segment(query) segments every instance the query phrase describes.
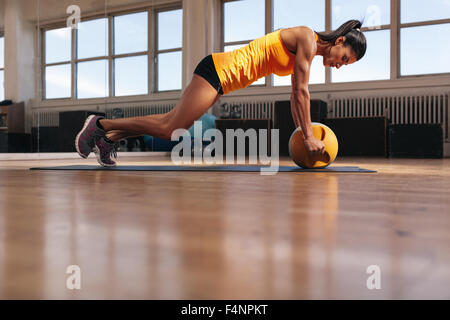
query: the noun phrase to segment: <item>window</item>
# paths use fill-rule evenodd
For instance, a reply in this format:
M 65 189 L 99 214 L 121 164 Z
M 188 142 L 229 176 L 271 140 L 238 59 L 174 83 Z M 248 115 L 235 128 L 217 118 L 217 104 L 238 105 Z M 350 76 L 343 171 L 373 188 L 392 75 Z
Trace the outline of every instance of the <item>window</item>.
M 146 11 L 138 13 L 123 15 L 114 17 L 114 52 L 116 55 L 147 51 L 147 32 L 148 28 L 147 23 L 148 19 Z
M 45 43 L 45 63 L 44 67 L 45 87 L 45 99 L 64 98 L 71 98 L 71 92 L 71 32 L 71 28 L 60 28 L 51 30 L 45 31 L 44 39 Z
M 408 23 L 425 21 L 445 19 L 450 19 L 450 2 L 447 0 L 429 0 L 425 1 L 417 0 L 401 0 L 401 23 Z
M 331 71 L 332 82 L 341 82 L 362 81 L 390 79 L 390 0 L 384 0 L 375 1 L 371 0 L 332 0 L 332 29 L 335 30 L 343 23 L 351 19 L 358 19 L 363 20 L 364 33 L 368 44 L 365 56 L 358 62 L 347 66 L 345 65 L 338 69 L 332 68 Z
M 49 99 L 74 98 L 78 99 L 138 95 L 147 95 L 153 87 L 159 91 L 181 90 L 182 51 L 182 9 L 171 9 L 164 11 L 147 10 L 133 13 L 109 15 L 108 17 L 85 20 L 79 23 L 77 29 L 64 28 L 48 29 L 43 32 L 43 44 L 44 48 L 43 69 L 44 98 Z M 154 43 L 156 58 L 149 66 L 150 57 L 149 30 L 149 15 L 154 15 L 157 20 L 157 37 L 150 37 Z M 149 68 L 157 71 L 154 79 L 149 78 Z
M 120 96 L 146 94 L 148 93 L 148 19 L 147 12 L 136 13 L 114 17 L 114 96 Z
M 0 36 L 0 101 L 3 101 L 5 98 L 4 79 L 4 37 L 2 36 Z
M 277 30 L 281 28 L 287 28 L 302 25 L 308 26 L 314 30 L 319 32 L 325 30 L 325 0 L 314 1 L 306 0 L 273 0 L 273 30 Z M 313 60 L 310 72 L 309 84 L 325 83 L 325 68 L 323 65 L 323 60 L 321 56 L 316 56 Z M 273 82 L 274 86 L 291 85 L 291 76 L 281 77 L 273 74 Z
M 82 22 L 78 24 L 77 35 L 77 41 L 76 46 L 77 50 L 76 69 L 77 73 L 76 98 L 87 98 L 106 97 L 109 95 L 108 84 L 108 62 L 107 58 L 108 52 L 108 20 L 104 18 Z
M 104 97 L 108 96 L 108 62 L 105 58 L 100 60 L 96 60 L 81 62 L 77 62 L 77 98 L 89 98 Z
M 147 56 L 140 55 L 132 57 L 120 58 L 115 59 L 115 95 L 118 96 L 133 95 L 144 94 L 148 92 L 147 63 Z
M 450 44 L 448 41 L 436 41 L 438 34 L 445 35 L 450 35 L 450 24 L 439 24 L 437 25 L 412 27 L 401 29 L 401 75 L 410 75 L 429 74 L 446 73 L 450 72 L 450 58 L 449 60 Z
M 61 64 L 63 65 L 47 66 L 45 69 L 45 95 L 46 99 L 65 98 L 69 98 L 71 95 L 71 68 L 70 64 Z
M 108 22 L 106 18 L 92 20 L 78 23 L 77 36 L 77 59 L 83 59 L 97 57 L 103 57 L 108 55 Z
M 447 56 L 450 49 L 449 41 L 437 41 L 440 36 L 445 37 L 450 34 L 450 1 L 444 0 L 432 0 L 424 2 L 415 0 L 401 0 L 400 48 L 400 75 L 404 76 L 430 74 L 450 73 L 450 61 Z
M 224 10 L 224 51 L 231 51 L 248 44 L 249 42 L 266 34 L 265 13 L 265 6 L 264 1 L 258 0 L 243 0 L 239 1 L 229 1 L 224 3 L 223 12 Z M 254 85 L 261 85 L 265 84 L 265 78 L 262 78 L 252 84 Z
M 377 28 L 381 26 L 390 24 L 390 0 L 332 0 L 332 29 L 335 30 L 343 23 L 351 19 L 358 19 L 364 21 L 364 26 L 370 28 Z
M 356 81 L 377 80 L 390 79 L 390 30 L 380 30 L 378 31 L 364 32 L 368 45 L 365 55 L 360 61 L 349 65 L 345 65 L 338 69 L 332 68 L 332 82 L 349 82 Z
M 182 9 L 175 10 L 160 12 L 157 15 L 157 27 L 158 29 L 156 58 L 157 56 L 157 87 L 158 91 L 180 90 L 182 86 L 182 32 Z

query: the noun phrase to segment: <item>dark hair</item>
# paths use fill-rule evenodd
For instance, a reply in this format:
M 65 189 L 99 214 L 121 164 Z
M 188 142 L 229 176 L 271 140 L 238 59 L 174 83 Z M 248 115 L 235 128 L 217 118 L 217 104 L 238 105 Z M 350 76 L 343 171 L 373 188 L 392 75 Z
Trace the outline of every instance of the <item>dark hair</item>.
M 344 43 L 345 46 L 350 46 L 356 55 L 358 61 L 364 56 L 367 46 L 366 39 L 363 33 L 359 30 L 362 26 L 362 22 L 358 20 L 349 20 L 343 24 L 337 29 L 335 31 L 327 32 L 316 32 L 319 38 L 323 41 L 328 42 L 334 45 L 338 37 L 345 36 L 346 39 Z

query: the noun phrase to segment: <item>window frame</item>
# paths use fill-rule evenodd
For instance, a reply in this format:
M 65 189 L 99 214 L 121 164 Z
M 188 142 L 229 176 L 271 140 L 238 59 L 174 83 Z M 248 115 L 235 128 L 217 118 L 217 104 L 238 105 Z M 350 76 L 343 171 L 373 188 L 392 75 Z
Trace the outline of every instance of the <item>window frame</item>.
M 1 28 L 0 30 L 0 38 L 3 38 L 4 42 L 4 48 L 3 46 L 4 53 L 3 51 L 3 56 L 5 59 L 5 49 L 6 45 L 5 44 L 5 39 L 4 32 Z M 3 85 L 4 83 L 5 85 L 5 71 L 6 63 L 4 58 L 4 63 L 3 67 L 0 67 L 0 71 L 3 71 L 4 79 Z M 3 86 L 3 94 L 5 100 L 6 98 L 6 93 L 5 86 Z
M 148 6 L 124 10 L 113 10 L 107 13 L 99 13 L 85 16 L 80 22 L 84 22 L 101 18 L 106 18 L 108 27 L 108 42 L 107 55 L 95 57 L 79 59 L 77 57 L 77 29 L 71 29 L 71 57 L 70 61 L 46 64 L 45 61 L 45 32 L 50 30 L 62 28 L 66 28 L 66 20 L 40 26 L 39 30 L 40 34 L 40 47 L 41 63 L 39 80 L 41 87 L 40 102 L 47 104 L 53 104 L 54 101 L 67 102 L 71 101 L 75 104 L 82 104 L 91 101 L 105 100 L 114 102 L 124 99 L 137 98 L 149 98 L 153 96 L 168 93 L 179 93 L 183 89 L 168 91 L 157 91 L 157 63 L 156 59 L 158 51 L 156 51 L 158 27 L 157 22 L 157 13 L 160 12 L 183 9 L 181 3 L 172 3 L 158 6 Z M 143 51 L 123 54 L 114 54 L 114 17 L 136 13 L 147 12 L 147 50 Z M 114 67 L 115 59 L 129 57 L 142 56 L 147 54 L 147 94 L 119 96 L 115 96 L 114 89 L 115 80 Z M 96 61 L 107 60 L 108 70 L 108 95 L 104 97 L 82 98 L 77 98 L 77 64 L 81 62 Z M 71 96 L 66 98 L 46 98 L 45 75 L 46 66 L 69 64 L 71 65 Z M 183 54 L 183 47 L 177 49 Z M 184 69 L 180 70 L 183 76 Z

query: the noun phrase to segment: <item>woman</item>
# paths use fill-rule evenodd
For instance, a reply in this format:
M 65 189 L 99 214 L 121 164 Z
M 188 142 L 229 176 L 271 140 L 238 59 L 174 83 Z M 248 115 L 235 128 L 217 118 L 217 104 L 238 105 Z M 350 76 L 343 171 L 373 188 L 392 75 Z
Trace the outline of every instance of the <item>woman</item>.
M 333 32 L 314 32 L 311 28 L 300 26 L 276 31 L 251 42 L 246 46 L 231 52 L 215 53 L 204 58 L 195 69 L 193 77 L 176 106 L 169 113 L 137 117 L 111 120 L 96 116 L 91 116 L 86 119 L 84 126 L 76 138 L 75 145 L 79 155 L 85 158 L 94 150 L 100 164 L 104 166 L 114 166 L 115 162 L 110 158 L 114 150 L 114 142 L 127 137 L 145 134 L 169 140 L 173 131 L 179 128 L 188 128 L 208 110 L 223 94 L 246 87 L 258 79 L 272 73 L 282 76 L 291 75 L 292 92 L 291 97 L 292 116 L 296 127 L 302 127 L 305 137 L 305 148 L 313 155 L 321 155 L 324 151 L 324 143 L 313 137 L 310 116 L 310 98 L 308 88 L 310 69 L 314 56 L 321 55 L 325 66 L 339 68 L 357 61 L 364 56 L 366 49 L 366 38 L 359 29 L 363 23 L 357 20 L 349 20 Z

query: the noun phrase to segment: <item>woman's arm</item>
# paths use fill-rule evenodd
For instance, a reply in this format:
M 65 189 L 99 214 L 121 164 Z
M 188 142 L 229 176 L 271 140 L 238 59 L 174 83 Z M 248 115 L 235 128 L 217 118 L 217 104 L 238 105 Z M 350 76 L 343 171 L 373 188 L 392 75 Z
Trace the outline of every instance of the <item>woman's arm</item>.
M 291 101 L 291 109 L 294 122 L 297 127 L 301 127 L 305 137 L 307 139 L 312 136 L 312 131 L 310 113 L 310 97 L 308 87 L 310 71 L 310 61 L 312 57 L 308 57 L 304 48 L 299 47 L 297 50 L 294 69 L 294 73 L 291 79 L 292 86 Z
M 311 123 L 310 108 L 310 97 L 308 87 L 311 63 L 314 55 L 309 50 L 305 50 L 305 44 L 300 44 L 297 49 L 294 70 L 291 80 L 292 84 L 291 103 L 291 109 L 294 122 L 296 126 L 301 128 L 305 138 L 305 146 L 308 152 L 315 153 L 324 153 L 324 145 L 322 141 L 316 139 L 313 135 Z

